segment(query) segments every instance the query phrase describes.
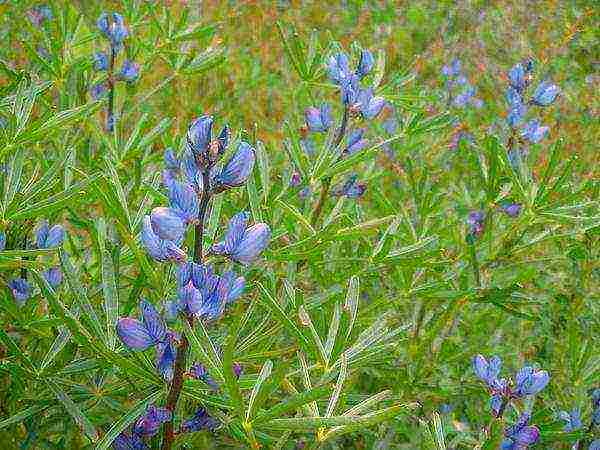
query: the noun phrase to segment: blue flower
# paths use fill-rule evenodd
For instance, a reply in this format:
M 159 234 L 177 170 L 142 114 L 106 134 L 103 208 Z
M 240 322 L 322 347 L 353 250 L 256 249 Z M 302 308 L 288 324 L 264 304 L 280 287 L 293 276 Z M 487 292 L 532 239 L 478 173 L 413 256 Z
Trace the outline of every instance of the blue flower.
M 115 439 L 112 444 L 112 448 L 115 450 L 148 450 L 148 448 L 142 440 L 140 436 L 133 434 L 133 435 L 125 431 L 118 435 Z
M 56 248 L 62 244 L 65 236 L 64 228 L 60 225 L 56 225 L 51 228 L 49 226 L 48 221 L 44 220 L 37 229 L 36 234 L 36 244 L 39 249 L 45 249 Z
M 139 64 L 127 59 L 123 63 L 121 70 L 118 75 L 119 79 L 129 82 L 135 81 L 138 77 L 140 68 Z
M 0 231 L 0 251 L 2 251 L 5 249 L 6 243 L 6 235 L 4 232 Z
M 328 103 L 324 103 L 318 108 L 314 107 L 310 107 L 305 110 L 305 118 L 306 124 L 309 130 L 313 132 L 326 132 L 330 127 L 332 123 L 331 107 Z
M 560 91 L 557 85 L 547 81 L 542 81 L 538 86 L 534 92 L 532 99 L 533 103 L 539 106 L 548 106 L 554 102 Z
M 347 144 L 343 152 L 348 155 L 351 155 L 356 152 L 366 147 L 369 141 L 363 138 L 364 134 L 366 130 L 364 129 L 357 129 L 352 131 L 349 135 L 347 139 Z
M 172 414 L 167 408 L 157 407 L 152 405 L 147 409 L 146 413 L 138 418 L 133 426 L 133 434 L 142 437 L 150 437 L 155 435 L 162 424 L 170 420 L 171 420 Z
M 374 58 L 371 52 L 367 50 L 362 50 L 359 61 L 358 66 L 355 73 L 361 79 L 365 77 L 372 69 L 374 66 Z
M 170 381 L 173 377 L 174 365 L 176 357 L 176 351 L 175 346 L 176 338 L 174 334 L 170 332 L 167 332 L 164 340 L 156 344 L 156 366 L 158 371 L 163 377 L 165 379 Z
M 53 267 L 43 272 L 42 275 L 44 278 L 53 289 L 56 289 L 61 284 L 62 280 L 62 272 L 60 267 Z
M 191 184 L 187 183 L 178 183 L 172 176 L 172 172 L 167 170 L 163 174 L 163 180 L 168 190 L 168 195 L 171 209 L 183 220 L 184 224 L 190 224 L 197 221 L 199 210 L 199 202 L 197 193 Z
M 355 174 L 351 174 L 343 184 L 339 185 L 332 190 L 332 196 L 344 196 L 348 198 L 358 198 L 362 196 L 366 190 L 366 185 L 357 181 L 359 177 Z
M 208 385 L 214 390 L 218 390 L 219 386 L 212 378 L 208 372 L 203 364 L 199 363 L 195 363 L 195 364 L 191 366 L 188 375 L 192 378 L 203 381 Z
M 245 281 L 244 277 L 238 277 L 231 271 L 227 271 L 220 277 L 214 273 L 213 267 L 195 263 L 187 263 L 180 266 L 177 274 L 178 288 L 178 299 L 177 312 L 183 311 L 188 315 L 210 319 L 216 319 L 221 316 L 225 309 L 226 305 L 236 300 L 242 293 L 245 286 Z
M 591 395 L 592 403 L 592 423 L 596 425 L 600 425 L 600 388 L 597 388 L 592 391 Z
M 245 183 L 252 172 L 255 160 L 255 155 L 254 148 L 247 143 L 242 141 L 239 145 L 236 152 L 224 166 L 213 178 L 214 185 L 213 190 L 216 194 L 229 188 L 241 186 Z
M 142 232 L 142 241 L 150 256 L 157 261 L 161 262 L 165 262 L 169 261 L 174 262 L 183 262 L 187 259 L 187 255 L 179 248 L 180 242 L 162 239 L 157 234 L 152 225 L 150 216 L 145 216 L 144 218 Z
M 589 449 L 590 450 L 600 450 L 600 439 L 596 439 L 590 444 Z
M 374 118 L 379 115 L 379 114 L 385 105 L 385 98 L 377 96 L 373 96 L 373 92 L 372 88 L 366 88 L 368 89 L 361 90 L 359 94 L 357 99 L 358 105 L 359 110 L 363 118 L 369 120 Z
M 177 209 L 165 207 L 156 207 L 151 212 L 150 217 L 150 221 L 153 229 L 160 239 L 178 242 L 182 241 L 187 228 L 187 226 L 183 212 Z
M 338 53 L 338 54 L 330 56 L 327 66 L 328 75 L 332 82 L 336 84 L 340 85 L 350 76 L 349 61 L 348 56 L 344 53 Z
M 164 153 L 163 157 L 166 170 L 177 173 L 181 170 L 181 161 L 177 159 L 174 152 L 172 148 L 167 148 Z
M 93 99 L 97 100 L 104 96 L 107 92 L 107 87 L 106 83 L 102 82 L 99 82 L 92 86 L 91 90 L 90 88 L 90 93 Z
M 449 65 L 444 65 L 442 69 L 442 74 L 448 77 L 455 77 L 459 75 L 461 71 L 461 62 L 460 60 L 455 58 Z
M 42 23 L 46 20 L 53 20 L 53 15 L 52 11 L 50 7 L 46 5 L 42 5 L 34 8 L 27 12 L 28 17 L 32 24 L 36 27 L 40 27 Z
M 218 425 L 218 421 L 210 416 L 204 408 L 199 408 L 191 419 L 185 420 L 181 427 L 181 432 L 183 433 L 194 432 L 202 430 L 208 430 L 213 431 Z
M 479 354 L 473 358 L 473 367 L 475 374 L 491 388 L 495 387 L 497 385 L 498 377 L 500 373 L 502 362 L 500 358 L 496 356 L 494 356 L 488 361 L 484 356 Z
M 108 55 L 104 52 L 96 52 L 93 56 L 94 68 L 95 70 L 100 71 L 104 71 L 108 70 L 109 63 L 108 59 Z
M 513 391 L 513 395 L 517 398 L 536 394 L 542 390 L 549 382 L 549 375 L 547 371 L 534 369 L 533 367 L 525 366 L 517 373 L 515 378 L 516 384 L 515 390 Z
M 122 47 L 124 40 L 128 37 L 129 33 L 125 25 L 122 15 L 113 12 L 110 16 L 106 13 L 102 13 L 97 21 L 97 26 L 99 29 L 111 43 L 111 45 L 115 51 L 119 51 Z
M 11 280 L 7 283 L 9 288 L 11 291 L 16 302 L 19 307 L 23 306 L 27 300 L 31 297 L 32 291 L 32 287 L 26 279 L 22 278 L 16 278 Z
M 540 126 L 540 121 L 537 119 L 533 119 L 526 123 L 522 129 L 521 136 L 525 139 L 533 143 L 538 143 L 548 134 L 549 130 L 549 126 Z
M 468 215 L 467 222 L 469 229 L 469 234 L 473 236 L 477 236 L 483 233 L 484 230 L 485 214 L 483 211 L 473 211 Z
M 583 423 L 581 419 L 581 412 L 578 408 L 574 408 L 569 412 L 565 411 L 561 411 L 558 413 L 558 417 L 565 422 L 564 432 L 570 432 L 578 430 L 583 427 Z
M 198 158 L 202 161 L 204 161 L 209 145 L 212 139 L 213 116 L 203 116 L 194 120 L 188 129 L 187 138 L 188 147 L 196 158 Z
M 524 90 L 526 83 L 525 77 L 526 73 L 523 64 L 519 63 L 510 69 L 508 75 L 510 86 L 519 92 L 521 92 Z
M 523 121 L 524 117 L 527 112 L 527 107 L 519 100 L 510 105 L 509 112 L 507 117 L 507 121 L 510 127 L 514 128 L 520 124 Z
M 505 432 L 506 439 L 503 441 L 500 448 L 503 450 L 523 450 L 528 448 L 532 444 L 537 442 L 540 434 L 538 428 L 535 426 L 528 426 L 530 415 L 527 413 L 523 413 L 519 418 L 516 424 L 508 428 Z
M 226 256 L 233 260 L 246 265 L 252 263 L 267 246 L 270 240 L 271 234 L 270 228 L 265 223 L 258 223 L 252 226 L 247 227 L 249 216 L 248 212 L 240 212 L 233 217 L 229 223 L 227 232 L 223 241 L 212 246 L 211 252 L 215 254 Z
M 349 106 L 353 106 L 358 100 L 361 91 L 358 78 L 356 75 L 352 74 L 346 78 L 342 80 L 341 85 L 341 99 L 343 104 Z
M 512 202 L 506 202 L 501 205 L 501 209 L 504 213 L 513 218 L 517 217 L 520 214 L 522 207 L 520 204 Z
M 142 321 L 127 317 L 119 319 L 117 323 L 117 333 L 123 343 L 130 349 L 142 351 L 165 341 L 167 334 L 166 326 L 162 318 L 151 303 L 145 300 L 141 300 L 139 305 L 142 315 Z

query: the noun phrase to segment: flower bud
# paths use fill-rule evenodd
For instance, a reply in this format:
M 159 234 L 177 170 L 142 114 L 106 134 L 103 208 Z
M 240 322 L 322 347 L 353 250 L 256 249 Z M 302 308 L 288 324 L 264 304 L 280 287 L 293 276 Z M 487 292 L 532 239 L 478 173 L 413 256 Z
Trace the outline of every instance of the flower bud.
M 554 84 L 547 81 L 543 81 L 536 89 L 533 95 L 532 102 L 539 106 L 548 106 L 554 102 L 560 91 L 557 85 Z
M 160 239 L 178 242 L 182 240 L 186 229 L 186 225 L 180 214 L 174 208 L 158 207 L 152 210 L 150 217 L 151 224 L 154 231 Z
M 247 143 L 242 141 L 239 145 L 237 151 L 225 165 L 218 174 L 213 177 L 214 189 L 214 193 L 219 193 L 229 188 L 241 186 L 245 183 L 252 172 L 255 160 L 254 149 Z
M 305 118 L 306 124 L 309 130 L 313 132 L 323 132 L 327 131 L 330 127 L 332 123 L 331 108 L 329 104 L 325 103 L 320 106 L 320 108 L 310 107 L 305 110 Z

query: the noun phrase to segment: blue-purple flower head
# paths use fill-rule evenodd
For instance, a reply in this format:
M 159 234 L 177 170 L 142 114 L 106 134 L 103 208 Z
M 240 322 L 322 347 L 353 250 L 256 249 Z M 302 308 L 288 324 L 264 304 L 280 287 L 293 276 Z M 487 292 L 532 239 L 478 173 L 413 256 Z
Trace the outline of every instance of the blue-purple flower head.
M 40 27 L 44 21 L 53 19 L 53 15 L 52 11 L 50 7 L 46 5 L 42 5 L 33 8 L 27 12 L 28 17 L 31 23 L 36 27 Z
M 501 360 L 498 356 L 494 356 L 488 360 L 484 356 L 479 354 L 473 358 L 473 368 L 476 375 L 492 389 L 496 388 L 502 364 Z
M 527 108 L 522 99 L 521 95 L 516 91 L 513 88 L 509 87 L 506 95 L 509 105 L 509 110 L 507 118 L 507 121 L 510 127 L 515 128 L 523 121 L 524 117 L 527 112 Z
M 97 52 L 93 55 L 93 59 L 94 69 L 97 71 L 107 71 L 109 66 L 109 62 L 108 55 L 104 52 Z
M 374 66 L 375 61 L 372 53 L 368 50 L 362 50 L 357 68 L 355 72 L 357 76 L 361 79 L 370 73 Z
M 203 381 L 214 390 L 218 390 L 219 386 L 210 375 L 204 365 L 200 363 L 194 363 L 190 368 L 188 375 L 189 376 L 194 379 Z
M 521 136 L 525 139 L 532 143 L 538 143 L 548 134 L 549 130 L 549 126 L 541 126 L 539 119 L 532 119 L 524 125 L 521 132 Z
M 540 434 L 538 428 L 535 426 L 529 426 L 530 415 L 527 413 L 523 413 L 519 418 L 516 424 L 508 428 L 505 432 L 505 438 L 501 445 L 501 450 L 526 450 L 530 445 L 534 444 L 538 441 Z
M 379 115 L 386 103 L 384 98 L 379 96 L 374 96 L 372 87 L 366 89 L 360 90 L 357 99 L 357 103 L 353 106 L 357 108 L 363 118 L 369 120 L 373 119 Z
M 114 50 L 118 51 L 122 48 L 124 40 L 128 37 L 129 33 L 127 28 L 125 25 L 123 16 L 118 13 L 106 14 L 108 13 L 102 13 L 97 21 L 97 26 L 98 28 L 110 42 Z
M 208 116 L 204 115 L 194 120 L 188 129 L 187 138 L 188 147 L 197 158 L 204 158 L 212 138 L 212 129 L 214 120 L 212 116 Z
M 506 202 L 501 204 L 501 210 L 507 215 L 512 218 L 514 218 L 518 217 L 522 209 L 522 208 L 521 204 L 513 202 Z
M 550 378 L 547 371 L 535 369 L 530 366 L 525 366 L 516 374 L 515 381 L 515 387 L 513 391 L 513 395 L 518 398 L 538 394 L 548 383 Z
M 177 312 L 182 312 L 189 316 L 213 320 L 218 319 L 223 313 L 226 306 L 240 297 L 245 287 L 245 278 L 236 276 L 233 271 L 227 271 L 220 276 L 215 273 L 212 266 L 195 263 L 180 264 L 177 275 L 178 291 Z
M 366 188 L 366 184 L 364 183 L 358 182 L 358 175 L 352 173 L 345 182 L 335 187 L 332 191 L 332 196 L 344 196 L 348 198 L 358 198 L 365 194 Z
M 554 102 L 560 92 L 559 86 L 548 81 L 542 81 L 538 86 L 534 92 L 531 102 L 539 106 L 548 106 Z
M 181 433 L 187 433 L 194 432 L 202 430 L 207 430 L 212 431 L 218 426 L 219 422 L 208 414 L 208 412 L 203 408 L 199 408 L 195 413 L 193 417 L 183 422 L 181 429 Z
M 329 129 L 332 124 L 333 120 L 332 121 L 331 107 L 328 103 L 324 103 L 318 108 L 314 107 L 310 107 L 305 110 L 305 119 L 307 128 L 312 132 L 325 132 Z
M 583 428 L 583 423 L 581 417 L 581 411 L 577 408 L 573 408 L 570 412 L 566 411 L 560 411 L 557 416 L 565 423 L 564 428 L 564 432 L 571 432 L 576 431 Z
M 22 278 L 16 278 L 11 280 L 7 283 L 18 306 L 20 307 L 24 305 L 27 300 L 31 297 L 32 292 L 32 288 L 30 284 L 26 279 Z
M 212 246 L 211 251 L 212 253 L 225 256 L 235 261 L 245 265 L 250 264 L 257 259 L 260 254 L 268 245 L 271 237 L 271 232 L 269 227 L 264 223 L 258 223 L 248 227 L 249 215 L 247 212 L 240 212 L 230 220 L 224 240 Z
M 168 190 L 168 195 L 170 206 L 186 225 L 188 225 L 196 222 L 197 220 L 199 209 L 199 204 L 198 195 L 191 183 L 179 183 L 173 176 L 173 172 L 167 169 L 163 174 L 163 181 Z
M 341 82 L 341 99 L 343 104 L 349 107 L 354 106 L 358 101 L 361 90 L 358 77 L 354 74 L 351 74 Z
M 133 426 L 133 434 L 145 437 L 151 437 L 156 435 L 161 425 L 167 421 L 171 420 L 172 414 L 167 408 L 157 407 L 154 405 L 150 405 L 146 413 L 138 418 Z
M 44 220 L 37 229 L 36 234 L 36 242 L 37 248 L 42 249 L 48 249 L 55 248 L 59 246 L 63 243 L 65 235 L 64 228 L 60 225 L 55 225 L 50 228 L 48 221 Z
M 459 76 L 461 73 L 461 61 L 456 58 L 452 60 L 450 64 L 444 65 L 442 68 L 442 74 L 447 77 L 453 78 Z
M 54 267 L 42 272 L 43 278 L 47 281 L 50 286 L 54 289 L 58 288 L 62 282 L 63 275 L 60 267 Z
M 519 63 L 512 67 L 508 73 L 508 77 L 510 86 L 517 91 L 521 93 L 525 90 L 529 83 L 532 69 L 533 69 L 533 61 L 527 61 L 522 63 Z
M 139 306 L 142 316 L 142 321 L 128 317 L 119 319 L 117 323 L 117 333 L 123 343 L 130 349 L 138 351 L 142 351 L 156 345 L 166 339 L 167 329 L 163 319 L 152 304 L 145 300 L 141 300 Z
M 600 425 L 600 388 L 597 388 L 592 391 L 591 395 L 592 405 L 592 422 L 596 425 Z
M 595 439 L 590 445 L 588 450 L 600 450 L 600 439 Z
M 254 148 L 242 140 L 234 154 L 218 173 L 213 178 L 213 192 L 216 193 L 222 192 L 230 188 L 242 186 L 248 179 L 252 172 L 255 161 L 255 153 Z
M 356 129 L 350 132 L 347 139 L 347 144 L 343 152 L 344 154 L 351 155 L 356 152 L 361 150 L 368 145 L 368 140 L 363 137 L 367 129 L 361 128 L 360 129 Z
M 140 65 L 128 59 L 123 62 L 122 68 L 118 74 L 119 79 L 130 83 L 135 81 L 139 77 Z
M 350 75 L 349 58 L 345 53 L 341 52 L 331 56 L 328 60 L 327 70 L 330 80 L 336 84 L 341 85 L 345 82 Z
M 5 249 L 6 245 L 6 234 L 2 231 L 0 231 L 0 251 L 2 251 Z
M 156 207 L 151 212 L 150 217 L 150 221 L 152 228 L 160 239 L 177 242 L 181 242 L 187 229 L 186 214 L 180 210 L 174 208 L 164 207 Z
M 94 100 L 98 100 L 104 96 L 107 92 L 107 84 L 104 82 L 100 82 L 93 85 L 90 90 L 90 94 Z
M 468 230 L 469 234 L 473 236 L 478 236 L 482 234 L 484 230 L 485 217 L 485 213 L 482 211 L 472 211 L 468 216 L 467 220 Z
M 160 262 L 175 262 L 182 263 L 187 259 L 187 255 L 180 247 L 180 242 L 160 238 L 153 226 L 151 221 L 151 217 L 148 215 L 144 217 L 141 239 L 144 246 L 152 258 Z

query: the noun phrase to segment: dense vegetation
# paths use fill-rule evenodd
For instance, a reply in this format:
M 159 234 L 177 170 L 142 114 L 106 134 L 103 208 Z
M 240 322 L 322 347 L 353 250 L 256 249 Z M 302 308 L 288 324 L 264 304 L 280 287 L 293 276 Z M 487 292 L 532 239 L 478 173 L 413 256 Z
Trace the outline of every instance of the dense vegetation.
M 594 2 L 520 1 L 280 1 L 0 0 L 0 259 L 0 447 L 8 449 L 229 449 L 600 449 L 600 238 L 598 149 L 599 13 Z

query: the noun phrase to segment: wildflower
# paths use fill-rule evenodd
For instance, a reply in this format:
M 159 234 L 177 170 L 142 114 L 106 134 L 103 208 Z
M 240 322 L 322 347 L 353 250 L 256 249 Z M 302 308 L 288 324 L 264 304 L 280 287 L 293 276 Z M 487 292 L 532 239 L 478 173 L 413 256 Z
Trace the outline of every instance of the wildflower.
M 372 88 L 368 88 L 360 91 L 357 101 L 358 101 L 358 108 L 363 118 L 370 120 L 378 116 L 381 111 L 385 105 L 385 101 L 383 97 L 376 96 L 378 97 L 373 96 L 373 92 Z
M 526 86 L 525 71 L 523 64 L 519 63 L 512 67 L 508 74 L 509 82 L 511 87 L 517 91 L 522 92 Z
M 600 388 L 597 388 L 592 391 L 591 397 L 592 401 L 592 423 L 595 425 L 600 425 Z
M 37 229 L 36 234 L 36 244 L 39 249 L 46 249 L 55 248 L 61 245 L 63 242 L 65 234 L 64 229 L 61 225 L 56 225 L 49 229 L 48 221 L 44 220 Z
M 171 419 L 172 413 L 167 408 L 157 407 L 152 405 L 147 409 L 146 413 L 138 418 L 133 426 L 133 434 L 142 437 L 150 437 L 156 435 L 160 426 Z
M 102 13 L 97 21 L 97 26 L 100 30 L 110 42 L 112 47 L 115 51 L 119 51 L 122 47 L 124 40 L 128 37 L 129 33 L 125 25 L 122 15 L 113 12 L 110 16 L 106 13 Z
M 214 390 L 218 390 L 219 386 L 212 378 L 206 369 L 205 366 L 200 363 L 196 363 L 191 366 L 189 372 L 189 376 L 195 379 L 203 381 L 208 385 Z
M 4 232 L 0 231 L 0 251 L 2 251 L 5 249 L 6 243 L 6 235 Z
M 465 89 L 459 94 L 454 98 L 453 102 L 455 106 L 459 107 L 463 107 L 469 104 L 478 108 L 484 105 L 483 104 L 482 100 L 475 97 L 475 92 L 476 92 L 475 88 L 467 84 Z
M 347 180 L 343 184 L 338 186 L 332 190 L 332 195 L 337 196 L 344 196 L 348 198 L 358 198 L 362 196 L 366 190 L 366 184 L 357 182 L 358 176 L 355 174 L 349 176 Z
M 340 85 L 350 76 L 349 61 L 348 56 L 344 53 L 338 53 L 338 54 L 331 56 L 328 61 L 327 68 L 328 74 L 330 79 L 336 84 Z
M 176 173 L 180 171 L 181 167 L 181 161 L 178 160 L 175 154 L 171 148 L 167 148 L 164 153 L 163 157 L 166 170 Z
M 52 11 L 50 7 L 46 5 L 42 5 L 34 8 L 27 12 L 28 17 L 30 21 L 34 26 L 39 28 L 44 21 L 53 19 L 53 15 Z
M 507 121 L 510 127 L 514 128 L 520 124 L 523 120 L 527 110 L 526 106 L 522 102 L 517 102 L 510 105 L 509 113 L 507 117 Z
M 534 119 L 525 124 L 522 130 L 521 134 L 523 138 L 533 143 L 538 143 L 548 134 L 549 128 L 548 126 L 540 126 L 540 122 L 538 119 Z
M 516 385 L 513 395 L 517 398 L 536 394 L 542 390 L 549 382 L 549 375 L 547 371 L 534 369 L 534 367 L 524 366 L 517 374 L 515 379 Z
M 177 274 L 178 282 L 178 297 L 177 312 L 184 312 L 188 315 L 210 319 L 216 319 L 222 315 L 226 305 L 236 300 L 241 294 L 245 286 L 245 278 L 236 276 L 232 271 L 227 271 L 220 277 L 214 273 L 213 267 L 195 263 L 187 263 L 180 266 Z
M 142 440 L 140 436 L 133 434 L 133 435 L 125 431 L 119 434 L 115 439 L 112 444 L 113 450 L 147 450 L 148 448 Z
M 203 161 L 205 154 L 212 139 L 213 116 L 203 116 L 193 121 L 188 130 L 187 137 L 188 147 L 196 158 L 198 158 Z
M 215 254 L 226 256 L 233 260 L 246 265 L 252 263 L 266 247 L 270 241 L 271 233 L 270 228 L 265 223 L 258 223 L 252 226 L 246 227 L 250 215 L 246 212 L 241 212 L 234 216 L 229 222 L 228 229 L 225 235 L 225 239 L 221 242 L 212 246 L 211 252 Z
M 89 92 L 94 100 L 98 100 L 99 99 L 106 94 L 107 90 L 107 84 L 103 82 L 102 82 L 94 84 Z
M 164 341 L 167 336 L 167 330 L 163 320 L 152 304 L 145 300 L 141 300 L 139 306 L 142 313 L 142 321 L 128 317 L 119 319 L 117 323 L 117 334 L 125 345 L 130 349 L 143 351 Z
M 347 145 L 343 152 L 348 155 L 351 155 L 356 152 L 364 148 L 368 143 L 367 139 L 363 139 L 366 129 L 357 129 L 352 131 L 349 135 L 347 139 Z
M 242 141 L 239 145 L 236 152 L 218 173 L 213 178 L 214 187 L 213 188 L 214 193 L 218 193 L 233 187 L 238 187 L 244 184 L 252 172 L 255 160 L 255 155 L 254 148 L 247 143 Z
M 455 58 L 450 64 L 446 65 L 443 66 L 442 70 L 442 74 L 448 77 L 454 77 L 460 74 L 461 70 L 461 62 L 460 60 Z
M 16 302 L 19 307 L 23 306 L 30 297 L 32 293 L 32 287 L 26 279 L 22 278 L 16 278 L 8 281 L 8 286 L 11 291 Z
M 542 81 L 538 86 L 534 92 L 531 102 L 539 106 L 548 106 L 554 102 L 560 91 L 557 85 L 547 81 Z
M 476 355 L 473 359 L 473 368 L 477 376 L 482 380 L 487 383 L 490 388 L 496 387 L 501 368 L 502 362 L 500 358 L 494 355 L 489 361 L 482 355 Z
M 305 110 L 305 118 L 306 124 L 309 130 L 313 132 L 324 132 L 328 130 L 332 124 L 331 107 L 328 103 L 324 103 L 318 108 L 314 107 L 310 107 Z
M 163 341 L 157 343 L 156 348 L 156 366 L 159 373 L 167 380 L 172 380 L 173 376 L 174 365 L 176 356 L 175 344 L 179 338 L 173 333 L 168 330 Z
M 342 80 L 341 87 L 341 99 L 343 104 L 347 106 L 353 106 L 358 100 L 359 95 L 361 91 L 360 89 L 358 77 L 353 73 L 346 78 Z
M 513 218 L 517 217 L 520 214 L 522 207 L 520 204 L 516 203 L 506 202 L 501 205 L 501 208 L 504 213 Z
M 600 450 L 600 439 L 596 439 L 590 444 L 589 449 L 590 450 Z
M 123 63 L 121 70 L 118 75 L 119 79 L 124 81 L 131 82 L 135 81 L 138 77 L 140 68 L 139 64 L 127 59 Z
M 239 379 L 242 373 L 243 369 L 240 363 L 235 362 L 234 364 L 233 362 L 233 371 L 235 376 Z
M 530 414 L 524 412 L 519 418 L 516 424 L 508 428 L 505 432 L 505 439 L 502 443 L 500 448 L 503 450 L 523 450 L 528 448 L 532 444 L 536 443 L 539 438 L 539 429 L 535 426 L 529 426 L 528 423 L 530 419 Z
M 181 427 L 181 432 L 186 433 L 199 431 L 204 429 L 212 431 L 218 426 L 218 421 L 209 415 L 207 411 L 203 408 L 199 408 L 191 419 L 185 420 Z
M 302 180 L 301 181 L 301 176 L 299 172 L 295 171 L 294 171 L 291 176 L 290 181 L 290 187 L 296 187 L 300 185 Z
M 61 284 L 62 280 L 62 270 L 58 267 L 53 267 L 43 272 L 42 275 L 43 277 L 54 290 Z
M 98 71 L 104 71 L 108 70 L 109 63 L 108 56 L 105 52 L 96 52 L 93 56 L 94 69 Z
M 564 411 L 559 411 L 558 417 L 565 422 L 564 432 L 570 432 L 575 431 L 581 429 L 583 425 L 581 418 L 581 411 L 577 408 L 573 408 L 570 412 Z
M 173 178 L 170 171 L 165 171 L 163 174 L 163 180 L 168 190 L 168 196 L 171 209 L 174 210 L 175 214 L 180 217 L 185 224 L 189 224 L 193 223 L 197 220 L 199 209 L 198 195 L 190 183 L 179 183 Z
M 182 241 L 187 227 L 186 226 L 185 218 L 180 210 L 166 207 L 156 207 L 151 212 L 150 217 L 150 221 L 153 229 L 160 239 L 178 242 Z
M 358 66 L 355 73 L 361 79 L 365 77 L 372 69 L 374 66 L 374 58 L 371 52 L 367 50 L 362 50 L 359 61 Z
M 482 234 L 484 230 L 485 213 L 482 211 L 474 211 L 469 214 L 467 219 L 467 223 L 469 227 L 469 234 L 473 236 L 478 236 Z

